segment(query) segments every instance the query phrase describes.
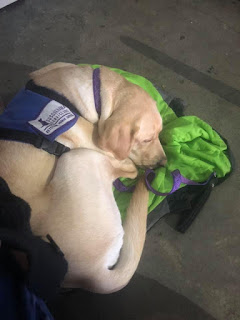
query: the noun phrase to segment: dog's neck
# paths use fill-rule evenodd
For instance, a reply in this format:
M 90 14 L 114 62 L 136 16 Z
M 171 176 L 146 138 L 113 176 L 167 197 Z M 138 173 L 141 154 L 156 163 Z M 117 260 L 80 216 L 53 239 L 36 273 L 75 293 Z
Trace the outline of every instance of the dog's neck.
M 53 70 L 46 74 L 42 74 L 34 73 L 30 76 L 36 85 L 47 88 L 53 90 L 66 97 L 75 107 L 79 112 L 81 116 L 87 120 L 92 123 L 96 123 L 99 118 L 95 106 L 93 88 L 93 72 L 92 68 L 88 67 L 78 67 L 75 66 L 66 72 L 63 70 Z M 81 71 L 84 68 L 84 72 Z
M 31 77 L 35 84 L 53 90 L 66 97 L 76 108 L 79 112 L 81 116 L 91 123 L 96 123 L 100 120 L 104 121 L 111 115 L 117 105 L 115 102 L 113 97 L 118 97 L 117 92 L 121 90 L 118 89 L 125 84 L 126 80 L 115 72 L 109 73 L 109 69 L 101 66 L 99 75 L 100 79 L 99 88 L 96 89 L 94 82 L 94 70 L 89 66 L 78 67 L 74 66 L 64 73 L 64 69 L 55 69 L 46 74 L 33 73 Z M 94 97 L 94 91 L 98 90 L 101 97 L 101 116 L 98 114 Z

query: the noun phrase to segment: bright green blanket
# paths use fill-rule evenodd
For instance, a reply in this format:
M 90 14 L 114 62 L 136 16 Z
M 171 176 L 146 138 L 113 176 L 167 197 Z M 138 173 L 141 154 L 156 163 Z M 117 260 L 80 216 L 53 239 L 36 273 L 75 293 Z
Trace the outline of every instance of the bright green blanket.
M 216 172 L 219 179 L 231 171 L 231 165 L 226 153 L 227 147 L 225 143 L 212 127 L 197 117 L 193 116 L 186 116 L 178 118 L 169 106 L 165 102 L 152 83 L 143 77 L 118 69 L 110 68 L 114 71 L 122 75 L 129 81 L 141 87 L 156 101 L 158 109 L 163 119 L 163 130 L 160 135 L 160 139 L 166 154 L 168 161 L 166 167 L 162 167 L 156 170 L 156 177 L 152 184 L 153 188 L 161 192 L 170 192 L 173 183 L 171 173 L 174 169 L 179 169 L 182 175 L 188 179 L 200 182 L 207 180 L 211 173 Z M 120 192 L 114 189 L 114 195 L 123 218 L 124 217 L 132 194 Z M 165 197 L 161 196 L 157 196 L 150 192 L 148 211 L 151 212 Z M 128 179 L 121 179 L 125 185 L 132 185 L 135 181 Z M 92 65 L 93 69 L 99 67 L 99 65 Z

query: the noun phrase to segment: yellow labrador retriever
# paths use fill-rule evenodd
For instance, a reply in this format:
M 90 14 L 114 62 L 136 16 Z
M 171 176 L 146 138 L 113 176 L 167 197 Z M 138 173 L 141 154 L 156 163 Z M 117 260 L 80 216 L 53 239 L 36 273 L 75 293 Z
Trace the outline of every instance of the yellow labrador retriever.
M 117 159 L 122 160 L 129 157 L 136 165 L 141 166 L 153 167 L 166 162 L 165 154 L 159 140 L 158 135 L 162 128 L 162 119 L 157 109 L 155 101 L 141 88 L 129 82 L 113 71 L 106 67 L 100 67 L 101 95 L 102 109 L 100 119 L 95 107 L 93 89 L 93 69 L 89 66 L 79 67 L 75 65 L 66 63 L 55 63 L 34 72 L 29 76 L 36 84 L 54 90 L 67 98 L 81 114 L 74 126 L 59 136 L 56 140 L 72 149 L 81 148 L 91 149 L 111 155 Z M 12 192 L 27 201 L 32 208 L 32 215 L 31 222 L 33 230 L 38 223 L 41 212 L 47 212 L 49 204 L 45 200 L 45 190 L 53 176 L 57 161 L 56 157 L 51 155 L 28 144 L 17 142 L 0 140 L 0 176 L 7 181 Z
M 108 270 L 116 260 L 121 246 L 123 234 L 120 219 L 111 189 L 112 181 L 119 176 L 135 177 L 136 173 L 131 160 L 137 165 L 152 167 L 166 162 L 166 158 L 158 137 L 162 127 L 162 120 L 157 109 L 155 101 L 141 88 L 127 81 L 121 76 L 105 67 L 100 68 L 102 114 L 99 119 L 94 102 L 92 68 L 88 66 L 79 67 L 73 64 L 56 63 L 34 72 L 30 76 L 37 85 L 51 89 L 66 97 L 82 115 L 70 129 L 57 137 L 57 141 L 67 146 L 72 150 L 58 159 L 54 156 L 29 144 L 11 141 L 0 140 L 0 176 L 6 180 L 13 193 L 21 197 L 29 203 L 32 209 L 31 225 L 34 232 L 43 236 L 49 233 L 65 253 L 70 263 L 69 273 L 66 280 L 66 285 L 85 287 L 98 292 L 111 292 L 126 284 L 135 270 L 140 257 L 145 236 L 145 228 L 147 208 L 147 192 L 141 182 L 134 193 L 125 227 L 125 236 L 122 254 L 115 270 Z M 81 151 L 77 148 L 91 149 L 96 151 Z M 97 235 L 100 244 L 93 239 Z M 91 197 L 98 197 L 93 203 Z M 83 184 L 87 184 L 86 192 Z M 129 162 L 132 169 L 128 170 Z M 102 175 L 101 179 L 95 176 Z

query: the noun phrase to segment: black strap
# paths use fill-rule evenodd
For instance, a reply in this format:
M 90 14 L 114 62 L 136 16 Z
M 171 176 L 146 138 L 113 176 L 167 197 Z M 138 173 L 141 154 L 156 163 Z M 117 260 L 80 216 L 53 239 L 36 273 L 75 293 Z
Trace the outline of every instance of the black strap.
M 48 87 L 43 87 L 36 84 L 35 84 L 33 80 L 29 80 L 26 85 L 25 88 L 26 89 L 34 92 L 40 95 L 47 97 L 52 100 L 54 100 L 67 107 L 72 111 L 79 115 L 80 115 L 79 111 L 77 109 L 66 97 L 52 89 L 46 88 Z
M 69 151 L 71 149 L 56 141 L 52 142 L 42 136 L 32 133 L 12 129 L 0 128 L 0 140 L 10 140 L 15 141 L 32 144 L 34 146 L 39 149 L 41 149 L 49 153 L 59 157 L 64 153 Z M 69 108 L 72 111 L 79 115 L 79 111 L 76 108 L 67 98 L 53 90 L 48 88 L 36 85 L 33 80 L 27 81 L 27 83 L 25 88 L 39 94 L 47 97 L 52 100 L 54 100 Z
M 191 208 L 186 209 L 181 211 L 180 215 L 181 217 L 176 227 L 176 230 L 182 233 L 185 233 L 187 229 L 188 229 L 195 219 L 199 213 L 209 197 L 214 186 L 218 183 L 218 179 L 214 176 L 208 183 L 207 185 L 203 186 L 190 186 L 192 190 L 192 192 L 195 188 L 196 192 L 188 195 L 193 199 L 190 200 Z
M 59 157 L 60 156 L 64 153 L 70 151 L 70 148 L 65 146 L 62 144 L 56 141 L 50 142 L 52 141 L 47 140 L 46 138 L 36 134 L 22 131 L 18 130 L 8 129 L 4 128 L 0 128 L 0 140 L 9 140 L 21 142 L 31 144 L 37 148 L 48 152 L 49 153 Z

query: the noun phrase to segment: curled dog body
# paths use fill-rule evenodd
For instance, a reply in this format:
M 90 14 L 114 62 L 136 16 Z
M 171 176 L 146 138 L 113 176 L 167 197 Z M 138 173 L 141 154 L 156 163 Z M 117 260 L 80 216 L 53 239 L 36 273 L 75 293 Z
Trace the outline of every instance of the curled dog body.
M 101 115 L 96 111 L 93 84 L 93 69 L 89 66 L 78 66 L 65 63 L 55 63 L 30 74 L 30 78 L 37 86 L 50 89 L 64 97 L 77 109 L 80 115 L 75 124 L 66 131 L 57 136 L 56 141 L 70 148 L 70 151 L 59 158 L 29 144 L 20 142 L 0 140 L 0 176 L 6 180 L 12 192 L 29 203 L 32 209 L 31 228 L 36 235 L 45 236 L 48 232 L 61 248 L 69 262 L 69 270 L 65 282 L 66 286 L 80 286 L 93 291 L 106 293 L 118 290 L 127 283 L 135 271 L 141 255 L 145 237 L 148 193 L 142 180 L 137 187 L 128 210 L 127 218 L 122 227 L 119 213 L 112 192 L 112 183 L 115 178 L 122 176 L 135 177 L 137 172 L 134 164 L 141 167 L 153 167 L 166 164 L 166 157 L 158 137 L 162 129 L 162 120 L 154 100 L 141 88 L 129 82 L 123 77 L 106 67 L 100 67 L 100 79 Z M 85 169 L 79 170 L 78 163 L 82 166 L 85 162 Z M 41 124 L 45 125 L 45 120 L 41 118 Z M 88 185 L 87 191 L 84 185 Z M 103 174 L 102 178 L 97 176 Z

